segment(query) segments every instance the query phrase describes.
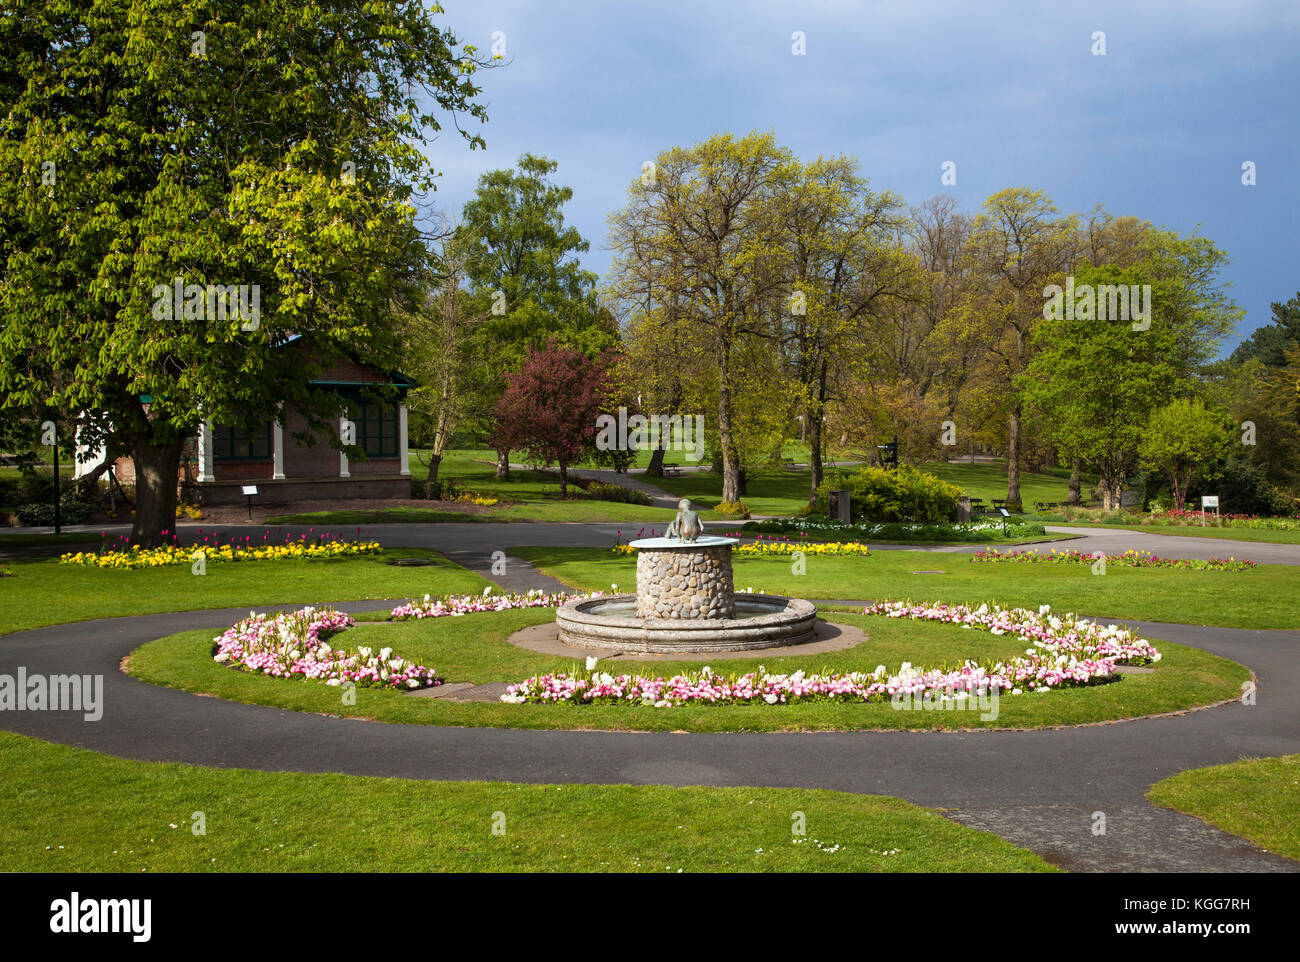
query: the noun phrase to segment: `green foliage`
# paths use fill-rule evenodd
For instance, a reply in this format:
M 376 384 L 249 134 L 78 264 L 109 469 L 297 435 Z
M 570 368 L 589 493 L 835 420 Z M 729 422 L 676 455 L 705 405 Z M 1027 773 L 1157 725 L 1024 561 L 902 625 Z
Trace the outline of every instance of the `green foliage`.
M 844 489 L 849 490 L 853 517 L 860 522 L 887 522 L 904 521 L 927 524 L 942 524 L 955 519 L 957 502 L 962 493 L 960 488 L 912 466 L 904 464 L 895 470 L 867 466 L 847 475 L 838 471 L 832 472 L 817 490 L 817 504 L 819 512 L 826 513 L 829 490 Z
M 1179 398 L 1153 412 L 1149 419 L 1140 449 L 1144 463 L 1162 472 L 1171 482 L 1174 509 L 1183 510 L 1188 485 L 1204 465 L 1218 461 L 1227 450 L 1232 437 L 1232 424 L 1224 412 L 1209 409 L 1198 399 Z
M 227 0 L 196 4 L 161 0 L 45 5 L 21 0 L 19 13 L 0 20 L 0 231 L 5 269 L 0 281 L 0 407 L 28 412 L 38 405 L 85 419 L 86 441 L 106 439 L 130 450 L 137 467 L 136 539 L 151 543 L 175 523 L 175 459 L 203 416 L 224 424 L 246 424 L 287 401 L 323 431 L 338 408 L 338 398 L 308 388 L 310 376 L 347 357 L 381 361 L 392 356 L 392 305 L 407 296 L 428 267 L 413 201 L 436 177 L 421 148 L 441 126 L 433 111 L 487 118 L 472 80 L 476 61 L 421 3 L 310 6 L 274 0 L 251 5 Z M 231 316 L 208 286 L 241 287 L 260 300 L 258 316 Z M 195 292 L 168 312 L 160 297 L 177 276 Z M 285 349 L 291 334 L 311 351 Z
M 643 492 L 596 480 L 583 483 L 587 495 L 598 500 L 643 505 L 652 505 L 652 499 Z
M 52 502 L 38 502 L 20 505 L 15 510 L 15 514 L 21 525 L 31 527 L 50 526 L 54 524 L 54 508 Z M 65 524 L 80 524 L 85 522 L 91 514 L 91 507 L 83 502 L 65 498 L 60 502 L 60 523 Z

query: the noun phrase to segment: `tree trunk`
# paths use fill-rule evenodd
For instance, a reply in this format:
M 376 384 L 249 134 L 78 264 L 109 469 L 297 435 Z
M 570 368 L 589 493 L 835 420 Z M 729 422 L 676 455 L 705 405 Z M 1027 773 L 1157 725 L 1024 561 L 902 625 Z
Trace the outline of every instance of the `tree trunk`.
M 1174 502 L 1174 510 L 1181 511 L 1185 509 L 1187 491 L 1190 485 L 1192 471 L 1190 467 L 1180 481 L 1180 473 L 1175 465 L 1170 471 L 1171 485 Z
M 822 457 L 823 422 L 827 389 L 828 364 L 823 360 L 818 375 L 817 393 L 814 403 L 806 407 L 804 425 L 805 433 L 810 445 L 809 465 L 811 474 L 809 502 L 810 507 L 815 504 L 817 490 L 823 481 L 824 469 Z
M 505 450 L 497 450 L 497 461 L 495 477 L 498 479 L 505 479 L 509 477 L 509 451 Z
M 665 457 L 665 449 L 661 440 L 660 445 L 653 450 L 650 460 L 645 473 L 651 475 L 661 477 L 663 476 L 663 465 Z
M 131 453 L 135 470 L 135 510 L 131 539 L 133 543 L 142 547 L 157 547 L 172 541 L 175 535 L 178 474 L 184 439 L 179 439 L 163 445 L 157 445 L 148 440 L 136 439 L 131 443 Z
M 817 492 L 824 479 L 824 468 L 822 460 L 822 421 L 819 415 L 815 416 L 811 409 L 806 412 L 807 433 L 810 450 L 809 462 L 811 473 L 809 504 L 811 508 L 817 500 Z
M 1021 447 L 1020 438 L 1021 416 L 1020 407 L 1017 403 L 1011 410 L 1008 422 L 1007 476 L 1008 480 L 1006 507 L 1008 511 L 1018 512 L 1022 510 L 1019 475 Z
M 1072 505 L 1076 505 L 1080 504 L 1081 465 L 1081 459 L 1075 456 L 1071 463 L 1071 473 L 1068 490 L 1067 504 Z
M 441 454 L 431 453 L 428 468 L 426 481 L 431 484 L 437 481 L 441 458 Z
M 560 496 L 562 499 L 567 497 L 567 492 L 568 474 L 567 476 L 568 466 L 566 462 L 559 462 Z
M 730 417 L 730 388 L 724 383 L 719 385 L 719 445 L 722 461 L 722 471 L 723 481 L 721 498 L 723 502 L 734 502 L 740 500 L 740 470 L 738 452 L 731 432 Z

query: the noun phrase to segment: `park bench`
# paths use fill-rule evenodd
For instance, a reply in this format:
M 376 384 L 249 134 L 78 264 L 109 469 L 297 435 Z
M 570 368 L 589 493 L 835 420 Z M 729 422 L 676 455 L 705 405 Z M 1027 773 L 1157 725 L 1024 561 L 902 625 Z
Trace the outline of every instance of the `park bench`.
M 663 474 L 671 476 L 678 476 L 680 468 L 678 464 L 674 463 L 663 463 L 661 466 Z

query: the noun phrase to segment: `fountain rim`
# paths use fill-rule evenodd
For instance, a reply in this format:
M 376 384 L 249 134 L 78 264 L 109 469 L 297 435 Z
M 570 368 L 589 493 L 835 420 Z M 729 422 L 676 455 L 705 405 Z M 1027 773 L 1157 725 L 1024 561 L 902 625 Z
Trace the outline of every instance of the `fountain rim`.
M 704 618 L 682 619 L 644 618 L 595 614 L 588 609 L 605 605 L 636 605 L 636 594 L 622 594 L 575 600 L 562 605 L 556 612 L 556 621 L 615 628 L 645 628 L 676 631 L 708 631 L 742 627 L 761 628 L 773 625 L 782 625 L 816 616 L 817 606 L 808 600 L 763 593 L 734 592 L 734 600 L 739 604 L 772 609 L 769 613 L 743 618 L 713 619 Z
M 711 547 L 732 546 L 740 543 L 739 539 L 713 535 L 702 535 L 694 541 L 687 542 L 665 537 L 642 538 L 628 542 L 629 546 L 638 550 L 679 550 L 698 549 Z

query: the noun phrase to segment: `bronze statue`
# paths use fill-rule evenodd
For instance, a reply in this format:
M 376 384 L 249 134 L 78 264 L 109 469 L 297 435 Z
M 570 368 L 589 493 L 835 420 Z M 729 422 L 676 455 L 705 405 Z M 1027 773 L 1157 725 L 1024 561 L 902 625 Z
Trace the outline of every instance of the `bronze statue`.
M 669 538 L 676 537 L 681 541 L 689 543 L 695 541 L 702 532 L 703 528 L 698 515 L 691 507 L 691 502 L 684 498 L 679 501 L 677 514 L 666 530 L 665 537 Z

